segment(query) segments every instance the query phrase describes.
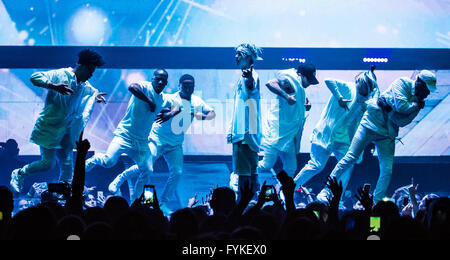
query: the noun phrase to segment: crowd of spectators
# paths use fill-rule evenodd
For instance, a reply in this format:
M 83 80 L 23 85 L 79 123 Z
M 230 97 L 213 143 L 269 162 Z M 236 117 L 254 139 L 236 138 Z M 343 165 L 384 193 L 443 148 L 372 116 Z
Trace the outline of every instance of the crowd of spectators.
M 142 239 L 157 240 L 365 240 L 370 237 L 385 240 L 438 240 L 450 238 L 450 198 L 441 198 L 432 194 L 421 198 L 417 196 L 417 185 L 412 185 L 398 190 L 394 197 L 395 202 L 390 200 L 380 202 L 374 206 L 372 195 L 361 187 L 356 196 L 358 203 L 353 209 L 341 210 L 340 203 L 343 185 L 333 178 L 327 178 L 326 184 L 332 195 L 327 204 L 312 201 L 300 207 L 293 201 L 296 189 L 293 179 L 281 172 L 278 176 L 281 186 L 280 191 L 268 196 L 266 192 L 269 186 L 264 183 L 256 194 L 247 182 L 241 189 L 240 201 L 236 201 L 236 193 L 228 187 L 218 187 L 214 189 L 208 199 L 199 202 L 195 195 L 186 207 L 167 216 L 160 210 L 157 195 L 152 203 L 146 203 L 142 197 L 130 205 L 124 198 L 115 196 L 109 197 L 100 206 L 89 202 L 94 199 L 85 195 L 85 158 L 90 146 L 89 141 L 80 139 L 77 145 L 77 155 L 70 195 L 66 197 L 64 206 L 56 201 L 43 201 L 37 205 L 23 209 L 13 216 L 14 202 L 12 192 L 6 187 L 0 186 L 0 240 L 45 239 L 65 240 L 74 238 L 84 240 L 138 240 Z

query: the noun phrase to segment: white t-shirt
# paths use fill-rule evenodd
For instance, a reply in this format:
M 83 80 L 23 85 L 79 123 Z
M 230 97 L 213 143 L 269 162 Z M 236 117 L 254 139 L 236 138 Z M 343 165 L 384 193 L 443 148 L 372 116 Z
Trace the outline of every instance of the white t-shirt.
M 266 125 L 266 129 L 263 142 L 263 147 L 270 147 L 282 151 L 287 151 L 292 144 L 295 138 L 301 135 L 300 131 L 302 131 L 305 120 L 305 116 L 306 110 L 305 106 L 306 98 L 305 90 L 302 85 L 298 75 L 295 69 L 280 70 L 276 76 L 279 81 L 282 78 L 287 78 L 291 85 L 294 89 L 297 102 L 293 105 L 289 105 L 285 99 L 277 95 L 276 94 L 277 101 L 271 108 L 268 115 Z
M 148 137 L 157 114 L 161 111 L 162 104 L 163 102 L 162 95 L 156 93 L 151 83 L 146 81 L 141 81 L 137 83 L 141 86 L 144 94 L 148 97 L 152 99 L 156 105 L 155 112 L 151 112 L 149 104 L 137 98 L 133 95 L 130 100 L 128 106 L 126 113 L 124 117 L 119 124 L 114 134 L 131 140 L 136 140 L 146 142 L 148 141 Z
M 202 111 L 206 114 L 207 113 L 213 111 L 213 108 L 208 105 L 199 97 L 193 94 L 190 101 L 181 98 L 179 92 L 172 94 L 163 94 L 164 102 L 162 106 L 164 108 L 170 108 L 173 106 L 177 105 L 181 107 L 181 112 L 177 115 L 166 122 L 161 124 L 157 123 L 154 124 L 149 137 L 160 145 L 169 145 L 171 146 L 182 145 L 184 139 L 184 135 L 188 130 L 194 118 L 193 114 Z

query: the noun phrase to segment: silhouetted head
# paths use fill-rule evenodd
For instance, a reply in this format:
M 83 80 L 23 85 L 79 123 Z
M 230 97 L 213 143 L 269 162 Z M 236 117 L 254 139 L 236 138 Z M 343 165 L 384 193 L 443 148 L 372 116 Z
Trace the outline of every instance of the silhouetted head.
M 128 202 L 123 198 L 118 196 L 114 196 L 109 198 L 108 199 L 104 204 L 104 208 L 108 214 L 112 222 L 113 223 L 117 221 L 120 217 L 127 213 L 127 212 L 129 208 Z
M 399 209 L 395 203 L 391 201 L 380 201 L 375 205 L 373 209 L 373 213 L 378 216 L 382 216 L 394 218 L 394 217 L 398 217 L 400 216 Z
M 210 205 L 214 212 L 214 215 L 227 215 L 231 213 L 234 208 L 236 204 L 236 196 L 235 192 L 231 189 L 227 187 L 219 187 L 214 190 L 212 196 L 210 203 Z
M 18 143 L 13 139 L 9 139 L 4 143 L 0 143 L 0 152 L 1 150 L 0 156 L 2 156 L 8 159 L 17 157 L 19 153 Z
M 11 224 L 10 237 L 8 238 L 15 240 L 47 240 L 54 239 L 56 223 L 56 221 L 53 215 L 49 209 L 43 206 L 35 206 L 37 207 L 32 207 L 20 212 L 13 217 Z
M 103 66 L 105 64 L 102 57 L 96 52 L 89 49 L 85 49 L 78 53 L 78 65 L 76 69 L 75 70 L 75 74 L 77 78 L 77 81 L 81 82 L 85 82 L 91 78 L 96 68 Z
M 198 232 L 198 225 L 199 225 L 195 216 L 191 209 L 187 208 L 178 210 L 171 215 L 170 224 L 170 232 L 174 234 L 176 238 L 181 240 L 190 239 L 194 238 Z
M 164 69 L 156 69 L 154 72 L 152 79 L 152 85 L 156 93 L 159 94 L 162 92 L 167 85 L 168 81 L 168 72 Z

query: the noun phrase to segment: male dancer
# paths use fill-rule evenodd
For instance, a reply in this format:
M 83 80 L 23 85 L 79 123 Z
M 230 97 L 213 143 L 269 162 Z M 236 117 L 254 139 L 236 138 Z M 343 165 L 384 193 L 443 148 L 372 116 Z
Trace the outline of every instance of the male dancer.
M 301 138 L 305 121 L 305 112 L 310 109 L 305 93 L 305 89 L 311 85 L 317 85 L 319 82 L 315 76 L 316 72 L 315 66 L 311 64 L 301 64 L 297 70 L 293 69 L 283 70 L 278 73 L 277 78 L 269 81 L 266 85 L 270 91 L 277 95 L 278 102 L 272 106 L 268 118 L 268 130 L 266 135 L 264 136 L 262 146 L 265 150 L 264 158 L 258 163 L 258 171 L 271 170 L 275 164 L 279 155 L 282 160 L 284 169 L 289 176 L 293 177 L 297 168 L 297 155 L 299 152 Z
M 163 111 L 178 110 L 179 112 L 164 123 L 166 115 L 162 113 L 158 116 L 156 121 L 151 131 L 148 144 L 152 155 L 152 160 L 151 164 L 153 165 L 159 157 L 163 156 L 167 163 L 170 174 L 160 200 L 160 208 L 166 213 L 171 211 L 167 208 L 167 204 L 176 193 L 182 175 L 184 162 L 183 153 L 183 149 L 184 135 L 188 130 L 194 118 L 198 120 L 213 120 L 216 115 L 212 107 L 206 104 L 200 97 L 193 94 L 195 87 L 195 81 L 193 76 L 186 74 L 179 79 L 179 91 L 173 94 L 163 94 L 164 103 L 163 106 Z M 126 181 L 130 182 L 131 179 L 138 175 L 138 166 L 136 165 L 129 168 L 121 174 L 117 176 L 109 186 L 109 191 L 113 193 L 117 193 L 121 185 Z M 137 192 L 130 189 L 130 194 Z
M 71 182 L 72 178 L 73 164 L 73 151 L 75 144 L 90 118 L 95 101 L 106 103 L 106 99 L 103 96 L 107 93 L 101 93 L 89 84 L 88 79 L 91 78 L 96 68 L 104 65 L 104 61 L 100 55 L 94 51 L 86 49 L 78 53 L 78 64 L 76 68 L 65 68 L 43 72 L 36 72 L 31 75 L 31 81 L 33 85 L 48 89 L 47 95 L 44 108 L 36 122 L 32 132 L 30 141 L 40 146 L 41 160 L 34 162 L 12 172 L 10 185 L 14 192 L 20 193 L 23 187 L 23 181 L 26 176 L 40 172 L 48 171 L 52 169 L 57 157 L 60 165 L 60 182 Z
M 355 77 L 355 83 L 332 79 L 326 79 L 325 84 L 332 94 L 327 105 L 323 111 L 321 117 L 314 130 L 311 139 L 311 158 L 294 180 L 298 185 L 302 186 L 306 183 L 313 177 L 322 171 L 332 153 L 333 153 L 338 161 L 342 159 L 350 146 L 351 141 L 366 109 L 366 102 L 379 92 L 375 74 L 374 73 L 374 66 L 370 71 L 361 73 Z M 340 177 L 343 184 L 344 191 L 348 184 L 349 178 L 353 167 L 351 167 Z M 326 194 L 320 193 L 318 197 L 322 201 L 326 200 Z
M 238 67 L 242 70 L 242 74 L 238 81 L 234 99 L 234 105 L 231 123 L 227 135 L 227 142 L 233 145 L 233 151 L 232 155 L 233 161 L 233 170 L 239 177 L 238 201 L 241 195 L 240 189 L 246 181 L 252 186 L 255 192 L 259 190 L 257 167 L 259 158 L 258 154 L 260 147 L 262 131 L 261 126 L 260 97 L 260 85 L 259 76 L 253 68 L 255 60 L 261 60 L 261 50 L 254 45 L 248 44 L 240 44 L 236 49 L 236 54 L 235 56 Z
M 136 183 L 135 188 L 139 196 L 143 189 L 153 169 L 149 162 L 151 157 L 151 153 L 148 146 L 148 136 L 158 113 L 161 109 L 163 101 L 161 93 L 167 85 L 168 79 L 168 73 L 163 69 L 157 69 L 154 72 L 151 82 L 143 81 L 131 84 L 128 89 L 132 94 L 126 113 L 114 133 L 114 137 L 105 154 L 96 154 L 86 161 L 86 172 L 90 171 L 97 165 L 107 168 L 113 167 L 124 152 L 138 165 L 140 174 Z M 137 197 L 132 197 L 133 202 Z
M 399 128 L 410 124 L 424 106 L 426 97 L 432 92 L 436 92 L 436 78 L 434 74 L 427 70 L 422 70 L 414 81 L 406 77 L 402 77 L 394 81 L 385 92 L 383 92 L 379 98 L 372 98 L 368 103 L 368 107 L 354 136 L 348 151 L 335 167 L 330 176 L 340 178 L 350 168 L 354 165 L 367 145 L 374 141 L 376 146 L 378 155 L 380 174 L 374 193 L 374 202 L 375 204 L 382 200 L 386 194 L 392 174 L 392 170 L 395 150 L 395 139 L 398 135 Z M 326 190 L 324 192 L 330 192 Z

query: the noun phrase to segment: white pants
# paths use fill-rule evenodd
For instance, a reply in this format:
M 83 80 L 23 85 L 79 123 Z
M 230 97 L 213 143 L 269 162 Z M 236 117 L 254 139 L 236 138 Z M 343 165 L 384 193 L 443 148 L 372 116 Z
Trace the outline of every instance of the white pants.
M 269 148 L 265 149 L 264 158 L 260 161 L 259 161 L 257 170 L 258 172 L 263 171 L 270 171 L 274 167 L 279 155 L 283 164 L 283 168 L 289 176 L 293 177 L 297 169 L 297 156 L 295 146 L 293 143 L 291 144 L 286 152 L 280 151 L 274 148 Z
M 152 155 L 151 158 L 152 158 L 151 165 L 153 165 L 159 157 L 163 156 L 168 166 L 169 170 L 169 177 L 166 184 L 163 192 L 159 200 L 162 203 L 166 203 L 175 196 L 183 171 L 184 158 L 182 145 L 173 146 L 167 145 L 158 145 L 155 141 L 151 141 L 148 145 Z M 121 173 L 122 181 L 129 181 L 137 175 L 139 171 L 138 166 L 134 165 Z M 138 199 L 141 194 L 138 192 L 134 191 Z M 131 189 L 129 193 L 132 193 Z
M 339 161 L 344 157 L 348 150 L 349 145 L 342 143 L 336 143 L 332 149 L 326 149 L 319 145 L 312 143 L 311 148 L 310 159 L 308 162 L 294 179 L 297 185 L 303 186 L 305 184 L 312 178 L 318 174 L 323 170 L 332 154 L 336 157 L 337 161 Z M 351 174 L 353 167 L 351 167 L 346 173 L 341 176 L 343 179 L 345 175 Z
M 97 164 L 105 168 L 110 168 L 117 164 L 117 162 L 121 155 L 125 153 L 137 164 L 137 174 L 136 172 L 137 180 L 135 186 L 136 193 L 143 192 L 144 185 L 148 184 L 150 176 L 153 171 L 153 166 L 151 163 L 151 152 L 148 146 L 147 142 L 141 142 L 133 140 L 129 140 L 119 136 L 115 136 L 109 146 L 105 154 L 97 154 L 86 161 L 86 173 L 93 169 Z M 133 201 L 138 198 L 134 197 L 130 199 Z
M 332 172 L 331 176 L 339 179 L 349 168 L 353 167 L 364 150 L 370 143 L 374 142 L 377 150 L 379 163 L 380 174 L 374 193 L 374 202 L 375 204 L 382 200 L 385 196 L 391 180 L 395 149 L 395 140 L 387 137 L 382 136 L 360 125 L 353 139 L 349 149 L 345 156 L 340 160 Z
M 50 171 L 54 166 L 57 159 L 60 165 L 60 171 L 59 182 L 67 182 L 71 183 L 72 179 L 73 167 L 73 147 L 69 139 L 68 135 L 63 137 L 61 143 L 62 149 L 47 149 L 40 146 L 41 160 L 31 163 L 25 166 L 20 170 L 24 176 L 26 176 L 37 173 L 42 172 Z

